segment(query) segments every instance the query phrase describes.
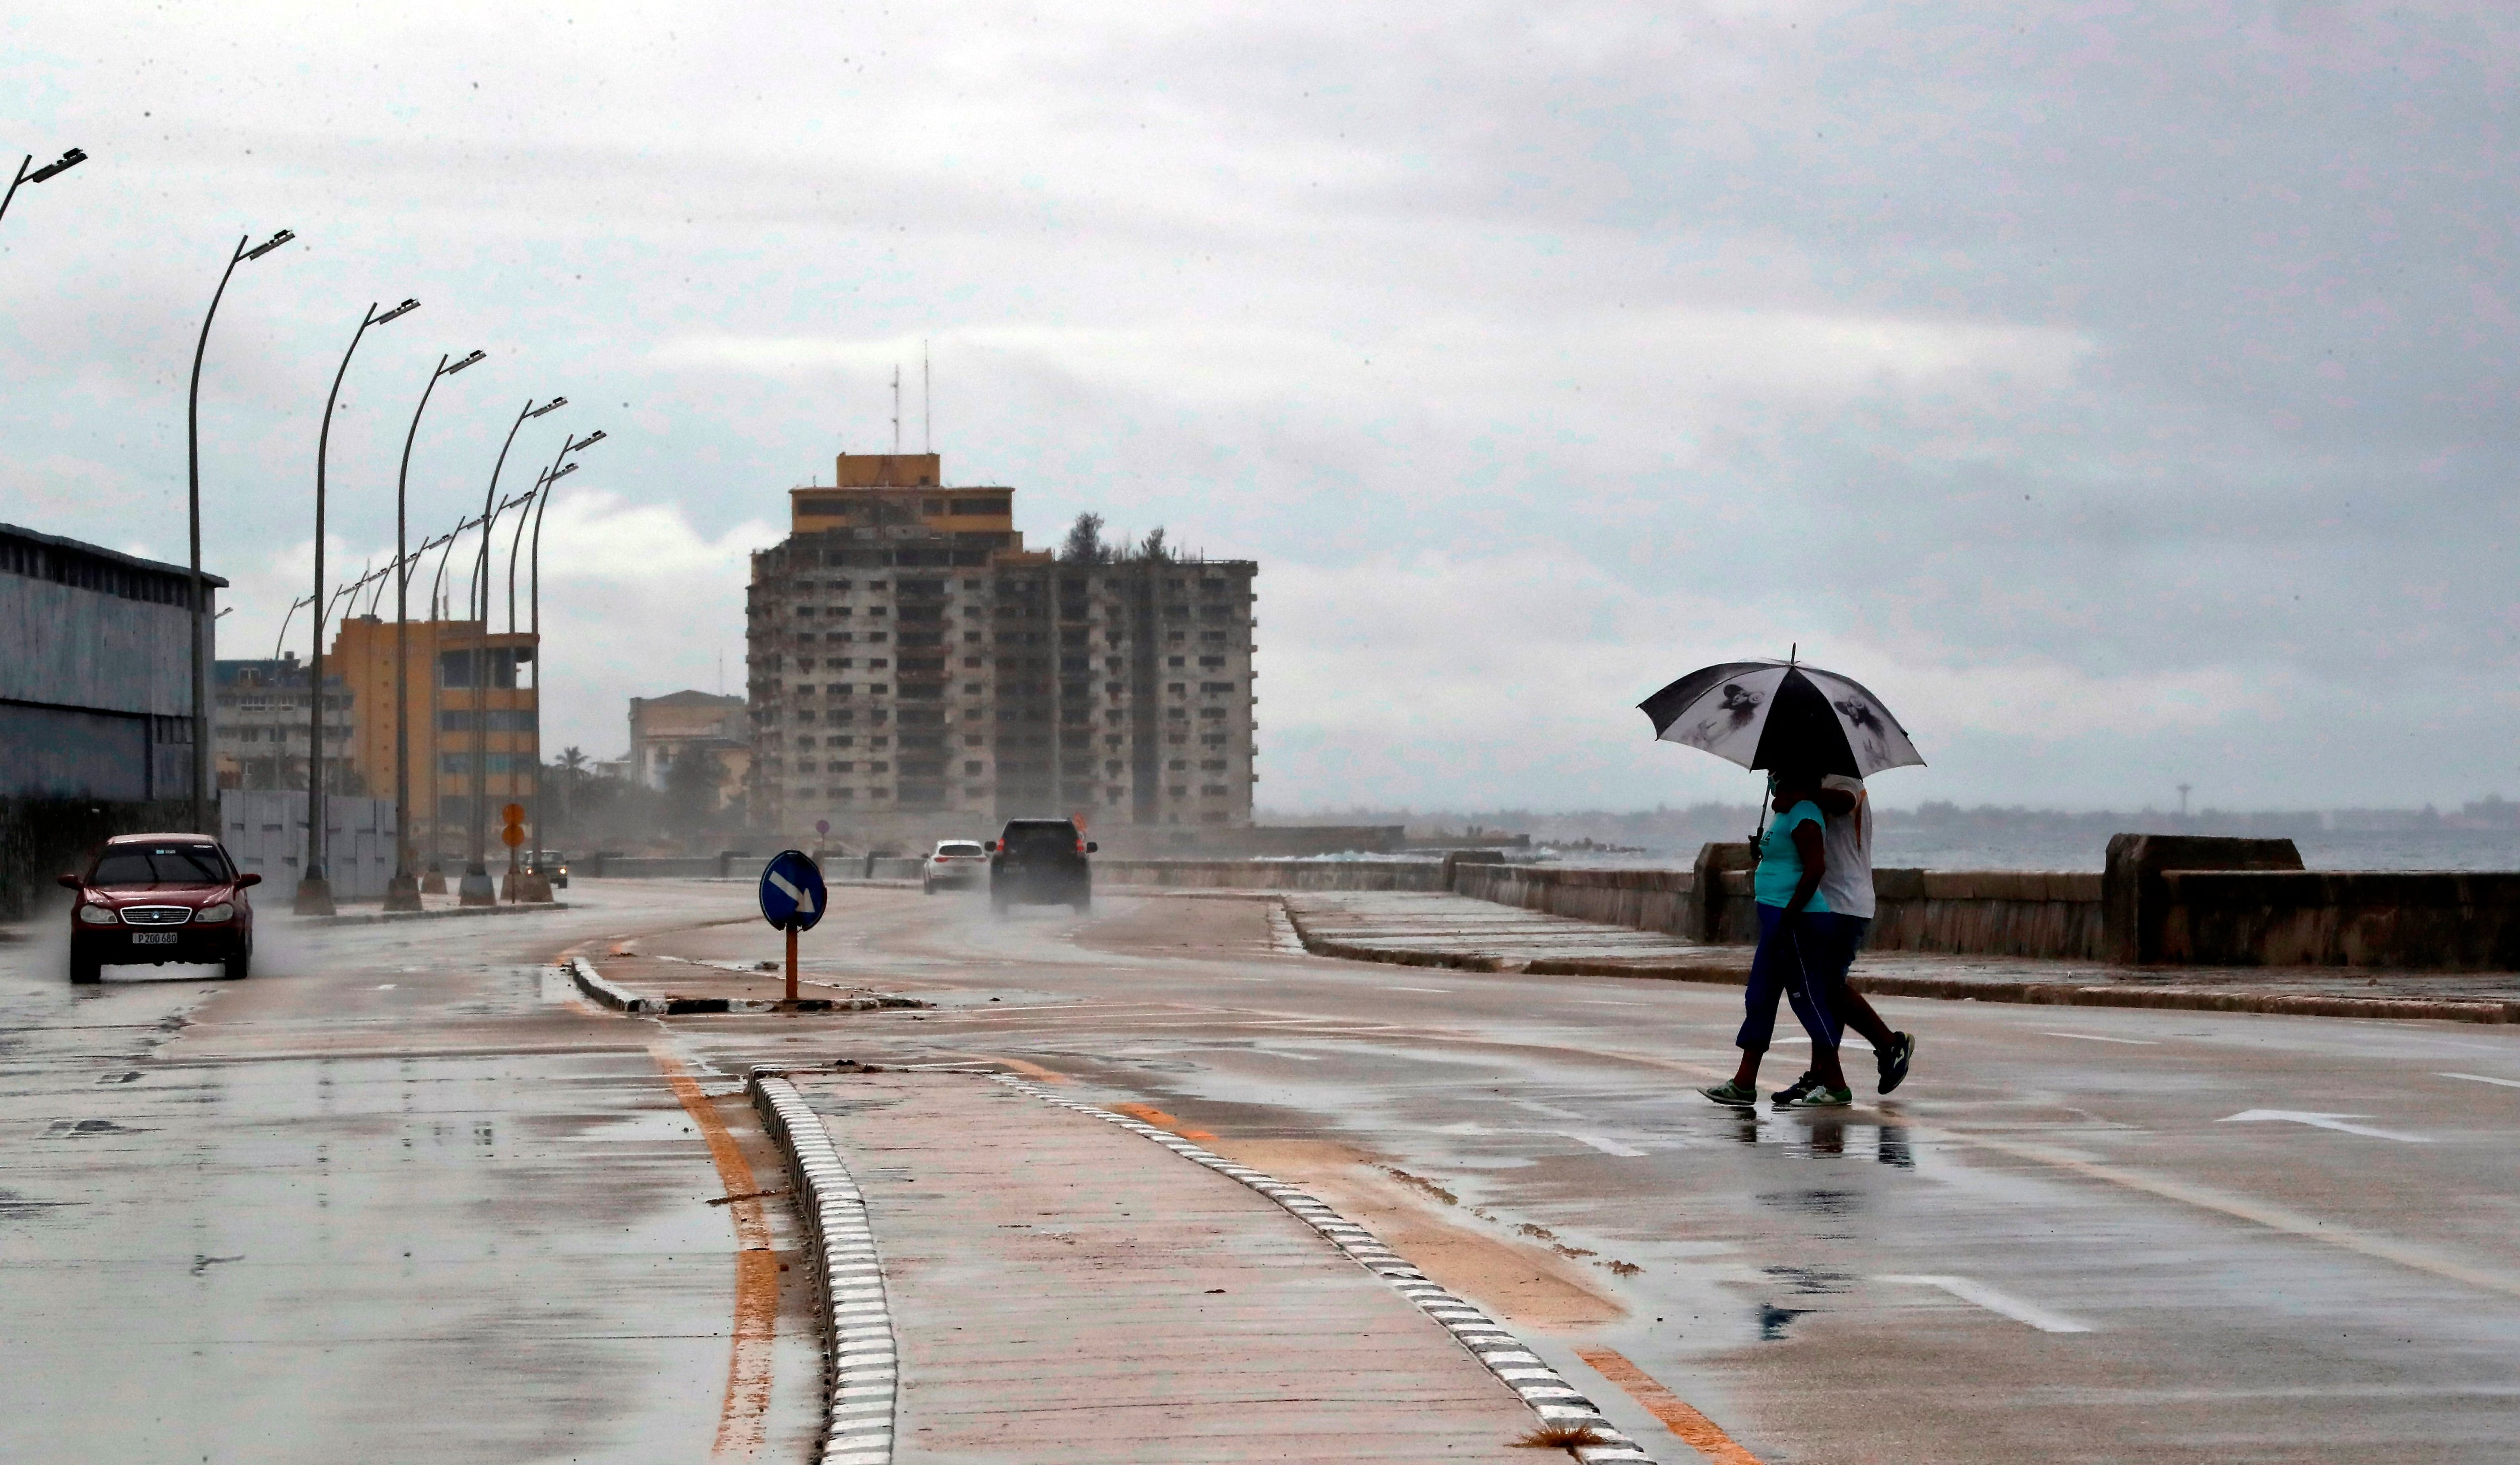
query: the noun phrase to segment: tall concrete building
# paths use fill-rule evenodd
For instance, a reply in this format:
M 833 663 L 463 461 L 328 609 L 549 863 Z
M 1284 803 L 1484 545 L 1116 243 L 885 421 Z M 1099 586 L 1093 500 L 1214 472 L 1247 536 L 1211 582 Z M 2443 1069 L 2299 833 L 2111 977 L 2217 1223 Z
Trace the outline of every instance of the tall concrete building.
M 798 844 L 811 843 L 815 821 L 829 820 L 834 844 L 912 850 L 935 838 L 987 834 L 1004 818 L 1074 815 L 1112 850 L 1202 840 L 1250 826 L 1254 776 L 1252 562 L 1130 556 L 1065 560 L 1024 547 L 1008 486 L 945 486 L 938 455 L 840 455 L 833 483 L 791 489 L 791 535 L 754 557 L 746 621 L 754 820 Z

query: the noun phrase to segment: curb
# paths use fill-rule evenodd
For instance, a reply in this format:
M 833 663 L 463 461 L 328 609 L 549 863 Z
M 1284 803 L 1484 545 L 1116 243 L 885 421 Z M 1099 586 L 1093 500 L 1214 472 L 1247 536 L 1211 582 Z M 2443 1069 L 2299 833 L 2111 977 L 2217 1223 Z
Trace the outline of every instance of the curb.
M 2520 1001 L 2492 999 L 2372 998 L 2273 992 L 2256 993 L 2189 987 L 2008 982 L 1857 973 L 1849 977 L 1849 986 L 1863 994 L 2012 1004 L 2120 1007 L 2385 1020 L 2431 1020 L 2492 1025 L 2520 1024 Z M 1393 965 L 1543 976 L 1583 976 L 1670 981 L 1735 987 L 1746 980 L 1748 966 L 1645 965 L 1572 958 L 1536 958 L 1524 963 L 1486 955 L 1409 951 L 1362 945 L 1315 936 L 1290 908 L 1286 919 L 1308 953 L 1334 958 Z
M 635 1016 L 664 1013 L 665 1004 L 657 1000 L 639 996 L 602 977 L 585 957 L 571 957 L 569 965 L 575 984 L 582 993 L 600 1004 Z
M 822 1465 L 888 1465 L 893 1456 L 898 1372 L 895 1339 L 878 1256 L 863 1198 L 825 1127 L 790 1081 L 774 1070 L 754 1069 L 746 1082 L 755 1108 L 782 1152 L 808 1234 L 818 1302 L 824 1321 L 824 1424 L 814 1458 Z
M 1104 1121 L 1143 1136 L 1196 1164 L 1234 1179 L 1274 1202 L 1332 1244 L 1339 1252 L 1381 1278 L 1444 1329 L 1531 1409 L 1544 1425 L 1588 1428 L 1604 1442 L 1574 1447 L 1573 1454 L 1587 1465 L 1610 1462 L 1653 1465 L 1651 1457 L 1540 1357 L 1477 1307 L 1448 1292 L 1373 1237 L 1372 1233 L 1306 1193 L 1257 1169 L 1231 1162 L 1168 1131 L 1111 1112 L 1055 1096 L 1036 1084 L 1008 1075 L 992 1075 L 994 1080 L 1051 1105 Z
M 569 968 L 578 990 L 595 1001 L 627 1014 L 652 1016 L 856 1012 L 926 1007 L 926 1003 L 893 996 L 835 998 L 799 998 L 791 1005 L 783 1000 L 715 997 L 641 996 L 602 976 L 584 956 L 570 957 Z
M 327 916 L 290 917 L 294 923 L 312 926 L 379 924 L 405 921 L 513 915 L 548 912 L 570 909 L 568 902 L 557 901 L 469 907 L 461 906 L 407 912 L 364 912 Z

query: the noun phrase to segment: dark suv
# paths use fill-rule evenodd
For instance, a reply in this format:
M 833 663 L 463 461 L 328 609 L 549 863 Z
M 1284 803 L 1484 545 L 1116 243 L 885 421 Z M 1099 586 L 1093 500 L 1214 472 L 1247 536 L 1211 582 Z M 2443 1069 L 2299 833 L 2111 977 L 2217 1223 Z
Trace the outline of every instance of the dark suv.
M 1098 849 L 1068 819 L 1019 819 L 1007 822 L 999 838 L 990 844 L 990 898 L 993 911 L 1002 914 L 1013 904 L 1070 904 L 1079 914 L 1092 909 L 1091 870 L 1087 856 Z
M 252 947 L 252 912 L 244 893 L 263 877 L 239 871 L 217 840 L 194 834 L 150 834 L 114 837 L 101 847 L 84 873 L 60 875 L 59 884 L 77 893 L 70 915 L 69 978 L 74 984 L 99 982 L 101 965 L 114 964 L 219 963 L 230 980 L 248 977 Z

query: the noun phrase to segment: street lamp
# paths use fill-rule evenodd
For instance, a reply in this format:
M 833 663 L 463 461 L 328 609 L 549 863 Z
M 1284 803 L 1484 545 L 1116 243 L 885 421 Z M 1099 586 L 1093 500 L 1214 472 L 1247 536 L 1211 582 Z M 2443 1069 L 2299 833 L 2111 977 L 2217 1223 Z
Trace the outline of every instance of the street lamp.
M 27 182 L 42 183 L 87 160 L 88 155 L 74 147 L 68 150 L 57 161 L 29 171 L 28 166 L 32 161 L 33 155 L 25 155 L 6 194 L 0 196 L 0 216 L 5 216 L 6 207 L 20 186 Z
M 541 523 L 551 497 L 551 485 L 577 468 L 573 462 L 546 479 L 543 496 L 534 509 L 529 579 L 530 633 L 536 656 L 533 749 L 536 776 L 532 820 L 535 849 L 547 848 L 544 797 L 546 780 L 540 757 L 540 723 L 542 671 L 547 669 L 547 661 L 539 641 L 539 539 Z M 578 445 L 581 449 L 604 439 L 607 435 L 600 429 Z
M 497 506 L 497 487 L 504 461 L 523 422 L 566 406 L 565 396 L 556 396 L 552 401 L 537 408 L 529 397 L 502 446 L 485 497 L 482 544 L 476 567 L 478 589 L 474 607 L 479 613 L 480 630 L 472 659 L 472 706 L 474 733 L 472 764 L 470 859 L 460 887 L 460 902 L 467 906 L 495 904 L 497 896 L 486 870 L 486 765 L 487 685 L 490 662 L 487 645 L 490 547 Z
M 207 336 L 226 288 L 238 264 L 270 253 L 295 238 L 292 230 L 282 229 L 264 244 L 248 249 L 250 236 L 241 237 L 214 294 L 198 339 L 188 402 L 188 495 L 193 587 L 191 670 L 195 728 L 193 829 L 200 834 L 216 834 L 211 784 L 213 731 L 209 689 L 211 617 L 208 612 L 209 591 L 202 574 L 199 437 L 199 391 Z
M 411 866 L 408 699 L 408 618 L 407 592 L 410 576 L 406 562 L 408 469 L 419 424 L 436 383 L 485 359 L 484 351 L 477 349 L 452 364 L 444 353 L 426 385 L 409 429 L 397 481 L 397 553 L 393 570 L 397 607 L 395 654 L 395 788 L 396 839 L 395 870 L 386 890 L 383 908 L 388 911 L 416 911 L 421 908 L 419 881 Z M 432 819 L 437 803 L 432 798 Z
M 345 353 L 328 398 L 319 435 L 315 514 L 313 652 L 310 666 L 310 728 L 307 850 L 294 904 L 297 914 L 333 914 L 334 904 L 324 865 L 325 801 L 323 786 L 323 718 L 324 691 L 322 636 L 328 606 L 323 602 L 327 467 L 330 424 L 348 366 L 366 330 L 391 321 L 420 307 L 418 300 L 409 298 L 381 315 L 372 301 Z

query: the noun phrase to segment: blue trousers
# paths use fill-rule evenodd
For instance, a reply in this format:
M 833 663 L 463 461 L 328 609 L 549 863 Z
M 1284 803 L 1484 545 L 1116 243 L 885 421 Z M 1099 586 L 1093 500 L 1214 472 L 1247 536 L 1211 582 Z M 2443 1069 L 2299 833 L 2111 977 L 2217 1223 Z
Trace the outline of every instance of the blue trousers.
M 1760 903 L 1757 907 L 1761 933 L 1745 992 L 1745 1019 L 1736 1037 L 1736 1046 L 1746 1051 L 1764 1051 L 1772 1042 L 1778 999 L 1786 999 L 1816 1047 L 1836 1048 L 1843 1026 L 1827 993 L 1833 978 L 1842 981 L 1844 966 L 1839 962 L 1840 933 L 1825 914 L 1806 912 L 1788 919 L 1782 906 Z

